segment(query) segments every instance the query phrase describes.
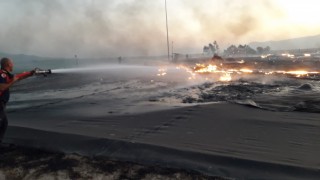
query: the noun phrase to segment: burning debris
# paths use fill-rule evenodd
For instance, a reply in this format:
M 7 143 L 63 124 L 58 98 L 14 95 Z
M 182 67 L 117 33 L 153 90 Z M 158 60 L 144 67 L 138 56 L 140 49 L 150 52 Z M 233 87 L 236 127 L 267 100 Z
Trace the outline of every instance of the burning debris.
M 159 71 L 158 72 L 157 76 L 165 76 L 167 73 L 167 69 L 165 68 L 161 68 L 157 70 Z
M 232 63 L 220 61 L 215 61 L 215 63 L 204 63 L 202 64 L 198 63 L 193 66 L 181 65 L 176 67 L 177 70 L 182 70 L 186 72 L 190 75 L 188 78 L 190 80 L 195 80 L 201 78 L 201 79 L 205 78 L 206 80 L 223 81 L 231 81 L 243 76 L 248 75 L 261 75 L 266 76 L 270 75 L 283 76 L 292 78 L 311 79 L 320 79 L 320 72 L 312 70 L 306 70 L 304 66 L 301 69 L 295 68 L 295 70 L 291 70 L 287 68 L 285 70 L 269 69 L 267 66 L 266 69 L 261 68 L 261 62 L 256 62 L 249 64 L 243 60 L 233 62 Z M 168 74 L 167 70 L 164 68 L 160 68 L 157 76 L 164 76 Z M 258 68 L 254 66 L 260 64 Z
M 180 88 L 164 95 L 157 96 L 158 101 L 165 102 L 196 103 L 212 103 L 226 102 L 252 106 L 258 108 L 275 111 L 293 111 L 316 112 L 320 112 L 319 101 L 319 88 L 320 73 L 318 70 L 320 66 L 320 61 L 316 59 L 304 62 L 297 59 L 272 61 L 264 59 L 264 58 L 249 58 L 226 60 L 207 60 L 204 62 L 191 64 L 190 62 L 176 67 L 176 70 L 181 72 L 186 81 L 191 81 L 190 86 Z M 176 75 L 169 67 L 165 74 L 162 78 L 172 79 Z M 163 72 L 161 69 L 159 72 Z

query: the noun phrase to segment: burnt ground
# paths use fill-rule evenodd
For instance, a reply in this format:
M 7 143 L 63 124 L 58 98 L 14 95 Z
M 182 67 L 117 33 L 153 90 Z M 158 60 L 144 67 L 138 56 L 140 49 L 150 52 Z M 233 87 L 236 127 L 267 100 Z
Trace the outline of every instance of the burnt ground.
M 0 179 L 16 180 L 25 179 L 103 179 L 182 179 L 186 180 L 191 179 L 209 179 L 222 180 L 227 178 L 208 176 L 195 171 L 163 167 L 156 165 L 152 166 L 120 161 L 111 160 L 105 157 L 88 157 L 75 154 L 66 154 L 58 152 L 52 152 L 41 149 L 30 148 L 13 145 L 9 145 L 5 144 L 0 146 Z

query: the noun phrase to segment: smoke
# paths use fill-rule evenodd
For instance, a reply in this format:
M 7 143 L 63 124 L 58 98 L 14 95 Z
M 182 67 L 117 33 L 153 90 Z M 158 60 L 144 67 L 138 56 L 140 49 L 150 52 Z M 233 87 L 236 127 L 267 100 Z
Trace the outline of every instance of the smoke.
M 86 56 L 93 57 L 127 55 L 143 55 L 158 54 L 165 51 L 165 39 L 166 35 L 163 27 L 165 18 L 159 20 L 159 14 L 152 12 L 158 12 L 164 15 L 164 8 L 157 10 L 158 4 L 145 0 L 103 1 L 82 1 L 72 0 L 67 2 L 60 0 L 51 1 L 31 0 L 27 2 L 19 0 L 7 1 L 1 0 L 0 5 L 2 28 L 0 35 L 1 40 L 0 47 L 0 51 L 4 51 L 14 53 L 21 53 L 51 56 L 62 56 L 73 57 L 75 53 L 80 57 Z
M 188 11 L 190 15 L 186 18 L 182 18 L 178 20 L 180 22 L 179 26 L 185 26 L 185 29 L 190 29 L 189 25 L 191 20 L 193 27 L 197 27 L 196 32 L 185 31 L 183 32 L 191 34 L 183 34 L 184 38 L 192 36 L 194 37 L 195 41 L 201 39 L 203 48 L 204 43 L 208 43 L 217 40 L 220 45 L 225 46 L 228 44 L 247 43 L 258 38 L 265 37 L 272 39 L 272 34 L 268 33 L 268 35 L 265 34 L 266 32 L 268 21 L 278 19 L 284 16 L 283 10 L 273 1 L 256 1 L 252 0 L 246 1 L 241 0 L 219 1 L 214 1 L 200 0 L 196 3 L 190 0 L 186 0 L 184 6 L 184 11 Z M 176 32 L 172 37 L 176 37 L 178 33 Z
M 76 54 L 80 57 L 131 56 L 140 55 L 155 55 L 166 54 L 166 37 L 164 1 L 136 0 L 107 0 L 103 1 L 87 0 L 71 0 L 67 2 L 62 0 L 45 1 L 39 0 L 30 0 L 26 1 L 20 0 L 0 0 L 0 20 L 1 24 L 0 39 L 0 52 L 33 54 L 46 56 L 63 57 L 72 57 Z M 221 1 L 217 0 L 201 0 L 197 1 L 187 0 L 167 0 L 168 8 L 169 32 L 170 39 L 173 43 L 175 52 L 201 52 L 203 45 L 216 39 L 221 46 L 233 43 L 248 43 L 262 37 L 272 39 L 268 21 L 273 23 L 285 15 L 275 0 L 264 1 L 242 0 Z M 284 30 L 274 33 L 274 37 L 282 37 Z

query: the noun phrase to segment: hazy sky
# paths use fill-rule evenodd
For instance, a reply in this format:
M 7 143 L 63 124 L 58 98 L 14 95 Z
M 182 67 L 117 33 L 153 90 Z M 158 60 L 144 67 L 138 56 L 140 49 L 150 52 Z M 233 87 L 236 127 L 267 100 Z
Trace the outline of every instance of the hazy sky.
M 0 0 L 0 51 L 11 53 L 21 53 L 45 56 L 72 57 L 76 54 L 80 57 L 131 56 L 140 55 L 158 55 L 167 53 L 166 38 L 164 0 Z M 170 45 L 173 45 L 174 52 L 187 53 L 202 52 L 203 46 L 215 40 L 223 47 L 231 44 L 248 43 L 254 41 L 277 40 L 295 37 L 320 34 L 320 16 L 319 12 L 320 1 L 316 0 L 194 0 L 167 0 Z

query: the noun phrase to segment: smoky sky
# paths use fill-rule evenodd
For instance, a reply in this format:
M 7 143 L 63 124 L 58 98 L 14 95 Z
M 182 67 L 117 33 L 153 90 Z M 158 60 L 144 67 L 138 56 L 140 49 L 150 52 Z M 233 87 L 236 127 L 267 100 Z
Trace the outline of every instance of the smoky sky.
M 155 55 L 166 54 L 166 37 L 164 0 L 52 0 L 48 1 L 38 0 L 0 0 L 0 20 L 1 24 L 0 37 L 0 52 L 19 53 L 56 57 L 72 57 L 76 54 L 80 57 L 102 57 L 148 55 Z M 170 47 L 170 51 L 173 47 L 175 52 L 186 53 L 202 52 L 202 46 L 215 40 L 222 45 L 241 43 L 247 43 L 258 40 L 274 40 L 283 36 L 288 31 L 272 30 L 271 25 L 279 26 L 280 21 L 277 25 L 277 20 L 285 18 L 285 13 L 282 7 L 277 4 L 275 0 L 230 0 L 226 1 L 214 0 L 167 0 Z

